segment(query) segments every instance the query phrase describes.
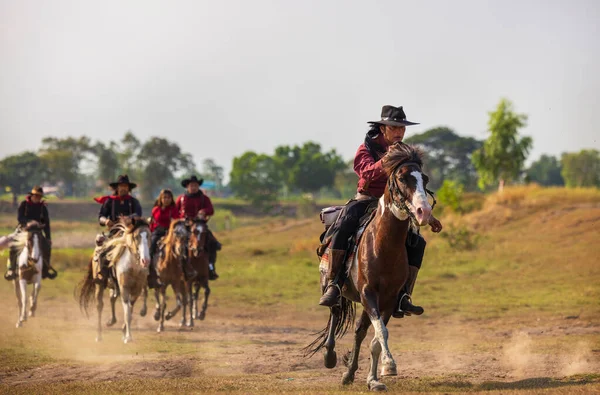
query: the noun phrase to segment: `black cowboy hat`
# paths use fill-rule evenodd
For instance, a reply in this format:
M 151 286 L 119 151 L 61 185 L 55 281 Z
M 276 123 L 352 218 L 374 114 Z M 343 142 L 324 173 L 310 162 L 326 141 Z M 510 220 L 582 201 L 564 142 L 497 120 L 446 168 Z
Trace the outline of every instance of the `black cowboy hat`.
M 193 175 L 188 179 L 184 179 L 181 183 L 181 185 L 185 188 L 187 188 L 188 184 L 192 182 L 195 182 L 199 184 L 199 186 L 202 185 L 203 181 L 204 181 L 203 178 L 198 179 L 195 175 Z
M 30 196 L 33 195 L 37 195 L 43 197 L 44 195 L 43 188 L 40 186 L 34 186 L 29 194 Z
M 128 175 L 120 175 L 117 180 L 118 181 L 109 184 L 111 188 L 116 189 L 118 185 L 124 183 L 129 185 L 130 190 L 131 190 L 137 187 L 137 184 L 133 183 L 129 181 Z
M 368 123 L 374 124 L 378 124 L 394 126 L 403 126 L 418 125 L 419 123 L 412 122 L 407 120 L 402 106 L 396 107 L 390 105 L 386 105 L 382 107 L 381 116 L 382 119 L 379 121 L 369 121 Z

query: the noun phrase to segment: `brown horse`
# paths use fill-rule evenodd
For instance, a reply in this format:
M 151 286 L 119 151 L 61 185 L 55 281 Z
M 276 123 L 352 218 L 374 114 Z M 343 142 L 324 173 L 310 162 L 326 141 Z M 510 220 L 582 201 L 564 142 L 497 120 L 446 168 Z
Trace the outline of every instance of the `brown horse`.
M 206 248 L 208 233 L 208 229 L 206 221 L 202 219 L 195 219 L 190 225 L 190 230 L 191 234 L 189 248 L 190 252 L 189 257 L 190 263 L 197 274 L 194 278 L 186 280 L 186 289 L 188 297 L 188 304 L 190 307 L 190 318 L 187 326 L 194 327 L 194 319 L 205 320 L 208 300 L 210 294 L 209 279 L 209 266 L 208 253 Z M 200 288 L 204 288 L 204 299 L 201 312 L 198 309 L 198 303 Z M 192 286 L 194 289 L 192 293 Z
M 408 262 L 405 244 L 410 226 L 424 226 L 428 221 L 432 208 L 428 201 L 425 187 L 429 179 L 422 171 L 422 152 L 413 146 L 399 143 L 391 147 L 383 160 L 384 169 L 388 175 L 387 187 L 383 196 L 379 199 L 377 209 L 358 242 L 356 253 L 349 264 L 347 272 L 347 279 L 342 289 L 341 303 L 331 308 L 329 322 L 317 339 L 306 348 L 307 354 L 312 355 L 322 348 L 326 348 L 325 357 L 325 367 L 330 368 L 336 367 L 335 339 L 342 337 L 354 321 L 354 302 L 362 304 L 363 311 L 356 325 L 353 349 L 344 359 L 348 369 L 343 376 L 342 383 L 349 384 L 353 382 L 358 365 L 360 347 L 370 325 L 374 327 L 375 335 L 371 343 L 371 365 L 367 380 L 368 387 L 372 390 L 385 390 L 386 386 L 378 380 L 377 368 L 380 356 L 382 360 L 381 376 L 390 376 L 397 375 L 396 364 L 388 347 L 388 331 L 386 326 L 396 307 L 398 295 L 408 278 Z M 326 273 L 328 268 L 322 263 L 320 268 L 322 291 L 324 291 L 327 283 Z
M 170 320 L 183 307 L 185 312 L 187 297 L 184 282 L 184 276 L 181 265 L 184 254 L 185 247 L 188 242 L 189 233 L 186 227 L 185 220 L 179 219 L 171 222 L 168 232 L 164 240 L 164 254 L 157 253 L 155 259 L 157 260 L 156 265 L 161 285 L 155 289 L 156 305 L 156 309 L 154 315 L 154 319 L 160 322 L 156 332 L 162 332 L 164 329 L 164 319 Z M 168 312 L 165 318 L 165 312 L 167 308 L 166 299 L 166 290 L 170 284 L 176 297 L 176 306 L 174 310 Z M 181 322 L 182 327 L 185 323 L 184 317 Z

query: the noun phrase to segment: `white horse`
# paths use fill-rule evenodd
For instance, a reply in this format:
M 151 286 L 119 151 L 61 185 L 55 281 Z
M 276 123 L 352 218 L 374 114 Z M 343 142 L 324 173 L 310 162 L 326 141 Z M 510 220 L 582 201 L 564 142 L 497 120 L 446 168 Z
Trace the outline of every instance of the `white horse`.
M 33 291 L 30 300 L 29 316 L 33 317 L 37 308 L 37 301 L 41 287 L 43 259 L 42 246 L 43 237 L 41 233 L 42 229 L 40 225 L 36 223 L 30 223 L 23 231 L 15 236 L 11 244 L 11 249 L 16 250 L 17 256 L 17 263 L 18 277 L 13 281 L 19 310 L 16 328 L 21 327 L 23 322 L 27 320 L 27 285 L 34 284 Z
M 105 252 L 118 284 L 118 289 L 113 289 L 111 293 L 111 301 L 113 313 L 113 318 L 110 324 L 114 324 L 114 302 L 120 293 L 124 312 L 123 339 L 124 343 L 132 342 L 131 325 L 133 305 L 142 293 L 147 284 L 148 268 L 150 261 L 150 232 L 148 224 L 144 220 L 137 219 L 133 224 L 129 225 L 122 223 L 115 225 L 122 235 L 113 237 L 102 245 L 100 253 Z M 106 283 L 95 281 L 93 277 L 94 269 L 90 262 L 88 273 L 80 289 L 80 306 L 87 310 L 87 304 L 94 294 L 96 300 L 98 315 L 97 334 L 96 341 L 102 341 L 102 331 L 101 316 L 103 305 L 103 292 L 106 287 Z

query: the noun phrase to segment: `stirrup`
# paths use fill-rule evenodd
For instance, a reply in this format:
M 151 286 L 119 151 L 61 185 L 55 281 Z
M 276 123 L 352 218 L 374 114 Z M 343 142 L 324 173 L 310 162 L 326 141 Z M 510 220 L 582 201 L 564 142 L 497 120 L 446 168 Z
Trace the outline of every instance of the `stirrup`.
M 336 283 L 329 283 L 326 288 L 319 302 L 319 305 L 321 305 L 329 307 L 339 306 L 341 303 L 342 291 L 340 286 Z M 322 303 L 323 296 L 328 292 L 331 287 L 335 287 L 337 289 L 338 293 L 337 300 L 330 306 Z

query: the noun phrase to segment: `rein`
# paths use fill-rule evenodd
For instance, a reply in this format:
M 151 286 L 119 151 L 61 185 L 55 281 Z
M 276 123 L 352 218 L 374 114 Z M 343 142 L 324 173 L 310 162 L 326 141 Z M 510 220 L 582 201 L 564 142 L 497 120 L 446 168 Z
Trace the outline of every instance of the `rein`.
M 397 174 L 401 168 L 413 165 L 417 166 L 420 172 L 422 172 L 421 166 L 415 162 L 407 162 L 402 164 L 401 164 L 394 169 L 392 173 L 392 178 L 391 182 L 388 182 L 388 189 L 392 203 L 396 208 L 408 216 L 417 230 L 418 228 L 418 223 L 415 216 L 412 212 L 408 206 L 406 198 L 402 195 L 399 187 L 397 183 Z M 426 193 L 430 195 L 433 198 L 432 211 L 435 206 L 437 202 L 434 196 L 434 192 L 426 188 L 425 189 Z

